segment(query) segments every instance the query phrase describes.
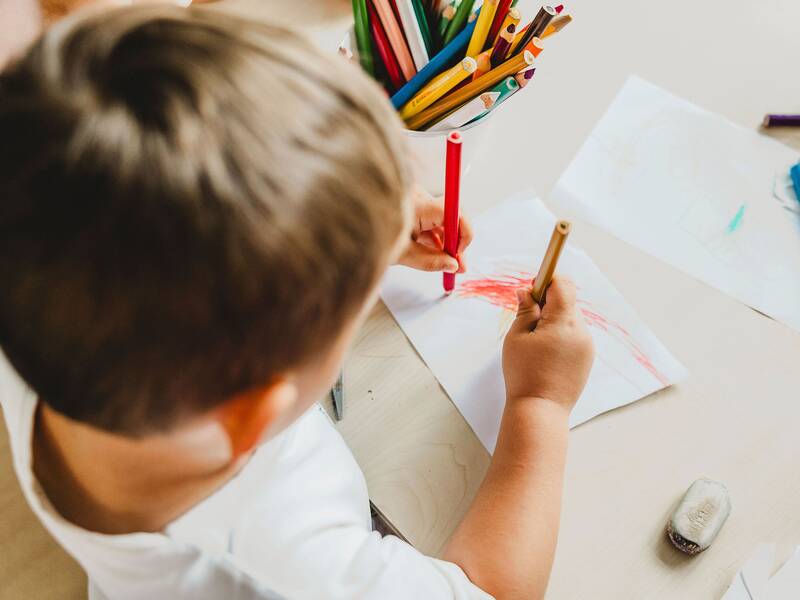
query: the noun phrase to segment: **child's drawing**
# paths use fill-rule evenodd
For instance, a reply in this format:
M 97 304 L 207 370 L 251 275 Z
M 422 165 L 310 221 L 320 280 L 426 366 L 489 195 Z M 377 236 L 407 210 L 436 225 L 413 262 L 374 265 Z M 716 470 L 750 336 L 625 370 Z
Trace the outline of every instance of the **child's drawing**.
M 723 119 L 633 76 L 626 84 L 555 187 L 554 198 L 576 214 L 765 313 L 800 330 L 800 206 L 787 200 L 786 187 L 775 183 L 775 173 L 798 161 L 796 152 L 780 143 Z
M 393 268 L 384 281 L 382 297 L 404 331 L 489 451 L 495 444 L 505 396 L 500 356 L 504 336 L 516 313 L 516 288 L 530 286 L 533 270 L 538 266 L 555 222 L 553 216 L 539 200 L 518 199 L 508 201 L 485 214 L 475 222 L 475 240 L 468 252 L 470 271 L 458 278 L 455 292 L 447 298 L 442 295 L 440 278 L 402 268 Z M 578 307 L 588 324 L 595 343 L 596 359 L 586 388 L 571 417 L 571 425 L 575 426 L 603 412 L 630 403 L 681 379 L 686 372 L 660 343 L 593 263 L 584 253 L 568 244 L 557 271 L 573 279 L 578 287 Z

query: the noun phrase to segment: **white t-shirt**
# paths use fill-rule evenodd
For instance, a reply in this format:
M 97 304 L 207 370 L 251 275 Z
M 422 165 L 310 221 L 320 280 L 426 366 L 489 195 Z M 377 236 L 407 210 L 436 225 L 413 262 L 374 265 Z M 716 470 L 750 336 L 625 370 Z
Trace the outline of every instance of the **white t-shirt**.
M 486 599 L 491 597 L 472 584 L 457 565 L 424 556 L 402 540 L 372 532 L 366 482 L 347 446 L 319 406 L 314 407 L 289 429 L 260 447 L 242 471 L 218 491 L 166 527 L 164 532 L 107 535 L 90 532 L 66 521 L 53 509 L 31 469 L 31 441 L 37 400 L 0 352 L 0 399 L 7 423 L 16 472 L 29 505 L 56 540 L 82 565 L 89 577 L 90 600 L 146 600 L 171 599 L 246 600 L 287 598 L 292 600 L 383 599 Z

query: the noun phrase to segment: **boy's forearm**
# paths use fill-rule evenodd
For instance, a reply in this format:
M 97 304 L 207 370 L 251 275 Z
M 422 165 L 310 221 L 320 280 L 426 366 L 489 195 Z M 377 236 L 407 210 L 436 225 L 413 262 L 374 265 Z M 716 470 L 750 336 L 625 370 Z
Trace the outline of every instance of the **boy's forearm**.
M 547 586 L 557 540 L 568 435 L 568 413 L 564 408 L 546 400 L 524 399 L 507 402 L 494 455 L 488 472 L 469 511 L 450 539 L 442 557 L 461 566 L 473 582 L 487 592 L 502 600 L 542 598 Z

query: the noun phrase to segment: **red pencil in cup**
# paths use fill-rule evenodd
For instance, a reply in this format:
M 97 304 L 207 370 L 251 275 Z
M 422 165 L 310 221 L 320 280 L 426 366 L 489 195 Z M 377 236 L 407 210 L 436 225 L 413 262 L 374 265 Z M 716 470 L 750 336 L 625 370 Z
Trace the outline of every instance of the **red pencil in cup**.
M 459 132 L 453 131 L 447 137 L 445 187 L 444 210 L 444 250 L 451 256 L 458 258 L 457 254 L 459 242 L 459 212 L 462 138 Z M 451 293 L 455 286 L 455 273 L 443 273 L 443 286 L 446 294 Z

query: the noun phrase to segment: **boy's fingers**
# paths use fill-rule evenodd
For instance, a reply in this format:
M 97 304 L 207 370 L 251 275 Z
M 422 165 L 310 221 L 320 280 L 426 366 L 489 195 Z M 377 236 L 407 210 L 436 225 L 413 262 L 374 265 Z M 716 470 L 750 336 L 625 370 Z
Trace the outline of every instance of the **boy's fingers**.
M 399 261 L 400 264 L 421 270 L 434 272 L 441 271 L 453 273 L 457 272 L 459 268 L 459 264 L 457 259 L 449 255 L 441 250 L 432 248 L 423 244 L 413 243 Z
M 420 232 L 443 226 L 444 216 L 443 202 L 440 200 L 426 200 L 417 202 L 415 209 L 415 218 L 414 227 L 415 231 Z
M 516 293 L 518 304 L 517 314 L 510 331 L 517 333 L 528 333 L 532 331 L 541 316 L 541 310 L 537 303 L 535 303 L 529 289 L 527 288 L 518 288 Z
M 574 314 L 576 302 L 576 286 L 570 279 L 560 276 L 555 276 L 552 281 L 546 292 L 545 303 L 543 309 L 543 313 L 545 317 L 558 317 L 564 315 L 570 315 Z

